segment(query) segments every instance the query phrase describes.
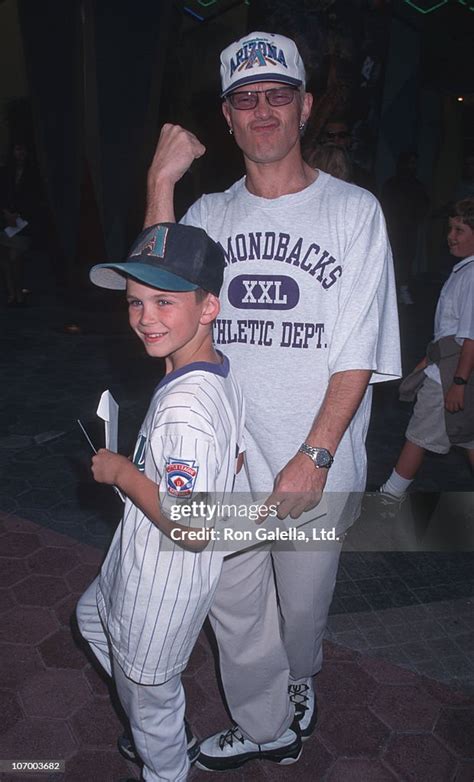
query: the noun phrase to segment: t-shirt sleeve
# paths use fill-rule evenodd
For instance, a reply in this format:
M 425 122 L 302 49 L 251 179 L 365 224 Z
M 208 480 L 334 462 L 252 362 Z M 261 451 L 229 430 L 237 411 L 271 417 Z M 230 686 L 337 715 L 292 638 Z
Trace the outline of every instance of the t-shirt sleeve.
M 459 290 L 458 305 L 458 314 L 459 320 L 455 336 L 458 341 L 466 339 L 474 339 L 474 264 L 471 264 L 467 269 L 465 274 L 462 275 L 461 284 L 458 289 Z
M 167 517 L 185 526 L 199 527 L 206 526 L 206 514 L 189 516 L 183 508 L 195 503 L 212 503 L 215 496 L 218 467 L 215 438 L 198 412 L 188 408 L 184 415 L 180 410 L 179 420 L 170 420 L 169 413 L 157 417 L 150 442 L 150 449 L 162 510 Z
M 349 237 L 345 250 L 338 302 L 338 313 L 331 342 L 329 357 L 329 373 L 358 369 L 369 369 L 373 372 L 371 382 L 379 382 L 399 378 L 401 374 L 399 330 L 392 256 L 383 215 L 377 200 L 365 194 L 359 203 L 351 206 L 357 213 L 350 216 L 355 229 Z
M 184 225 L 198 227 L 207 230 L 207 218 L 206 201 L 205 196 L 201 196 L 196 202 L 195 201 L 183 216 L 179 222 Z

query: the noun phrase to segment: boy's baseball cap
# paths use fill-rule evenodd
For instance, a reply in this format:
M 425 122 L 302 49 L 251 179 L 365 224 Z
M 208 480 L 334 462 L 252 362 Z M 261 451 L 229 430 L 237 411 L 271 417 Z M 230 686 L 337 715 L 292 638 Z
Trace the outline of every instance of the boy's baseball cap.
M 230 44 L 221 54 L 221 98 L 225 96 L 236 89 L 252 83 L 261 82 L 275 82 L 298 86 L 305 85 L 306 78 L 304 65 L 294 41 L 282 35 L 262 32 L 253 32 Z
M 90 279 L 97 286 L 110 289 L 125 290 L 127 276 L 147 285 L 164 290 L 184 292 L 201 288 L 218 296 L 222 285 L 225 260 L 222 248 L 208 236 L 204 229 L 173 223 L 160 223 L 143 230 L 135 241 L 125 262 L 97 264 L 90 271 Z

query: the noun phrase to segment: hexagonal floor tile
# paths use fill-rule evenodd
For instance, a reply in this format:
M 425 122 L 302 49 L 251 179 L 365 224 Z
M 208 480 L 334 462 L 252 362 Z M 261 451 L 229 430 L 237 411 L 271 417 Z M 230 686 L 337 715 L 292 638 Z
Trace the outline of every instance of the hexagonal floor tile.
M 370 708 L 382 721 L 395 731 L 431 731 L 437 719 L 441 707 L 439 703 L 421 689 L 412 686 L 384 684 L 380 686 L 370 701 Z
M 0 614 L 1 614 L 11 609 L 15 604 L 12 594 L 10 589 L 0 588 Z
M 465 759 L 473 759 L 474 755 L 474 706 L 468 707 L 446 707 L 442 709 L 434 730 L 434 734 L 450 747 L 454 753 Z
M 9 557 L 16 557 L 21 558 L 29 555 L 40 548 L 41 543 L 37 535 L 27 532 L 15 532 L 11 531 L 6 533 L 2 537 L 1 546 L 2 556 Z
M 119 720 L 109 700 L 107 699 L 92 698 L 87 704 L 82 707 L 72 718 L 71 722 L 74 733 L 79 743 L 89 747 L 110 749 L 115 748 L 117 739 L 123 730 L 123 725 Z
M 58 626 L 55 618 L 47 608 L 42 607 L 18 606 L 3 615 L 0 625 L 0 640 L 15 643 L 36 645 L 43 639 L 47 638 Z
M 69 572 L 65 578 L 70 588 L 76 592 L 83 592 L 92 582 L 98 574 L 98 566 L 82 564 Z
M 71 594 L 54 608 L 55 613 L 61 625 L 69 627 L 74 619 L 77 603 L 80 597 L 80 592 Z
M 25 717 L 19 701 L 15 693 L 7 690 L 0 690 L 0 701 L 2 705 L 2 717 L 0 721 L 0 735 L 6 732 L 15 726 L 20 721 Z
M 15 585 L 12 590 L 16 599 L 20 605 L 53 606 L 66 596 L 70 592 L 63 578 L 45 575 L 30 575 L 19 584 Z
M 15 690 L 22 684 L 27 682 L 29 678 L 33 676 L 44 669 L 39 656 L 34 646 L 10 643 L 0 643 L 0 665 L 2 686 L 8 688 Z
M 74 670 L 49 670 L 40 673 L 33 677 L 18 691 L 26 714 L 32 717 L 52 717 L 66 719 L 73 714 L 91 698 L 90 688 L 81 671 Z
M 28 575 L 26 560 L 14 559 L 15 558 L 0 557 L 0 586 L 5 587 L 9 587 L 17 583 L 23 579 Z
M 40 488 L 35 488 L 27 491 L 18 497 L 19 506 L 22 510 L 37 509 L 49 509 L 61 500 L 61 493 L 51 488 L 44 489 Z
M 69 628 L 61 628 L 39 645 L 39 653 L 46 667 L 51 668 L 71 668 L 80 670 L 84 668 L 88 661 L 84 651 L 76 645 Z
M 328 660 L 316 678 L 316 687 L 321 708 L 345 708 L 348 703 L 366 703 L 377 687 L 376 681 L 360 667 L 356 662 Z
M 43 548 L 33 554 L 28 559 L 28 566 L 34 573 L 46 575 L 61 576 L 67 573 L 79 564 L 79 557 L 75 550 L 70 548 Z
M 456 759 L 431 735 L 411 734 L 393 735 L 390 739 L 383 757 L 384 761 L 398 773 L 405 782 L 420 782 L 420 780 L 429 780 L 429 782 L 445 782 L 452 779 L 453 773 L 456 766 Z
M 317 732 L 326 746 L 330 748 L 336 756 L 341 755 L 358 757 L 363 756 L 377 756 L 390 733 L 389 729 L 373 714 L 365 706 L 357 709 L 339 709 L 326 712 L 322 715 Z
M 132 778 L 135 775 L 138 781 L 139 774 L 136 766 L 126 762 L 116 750 L 106 751 L 97 751 L 82 749 L 66 762 L 66 776 L 67 782 L 115 782 L 120 779 Z
M 76 743 L 66 722 L 56 719 L 32 718 L 19 721 L 0 737 L 0 758 L 45 758 L 59 760 L 68 758 L 76 749 Z
M 337 760 L 331 769 L 327 778 L 327 782 L 397 782 L 397 777 L 378 760 L 374 760 L 363 758 L 342 758 Z

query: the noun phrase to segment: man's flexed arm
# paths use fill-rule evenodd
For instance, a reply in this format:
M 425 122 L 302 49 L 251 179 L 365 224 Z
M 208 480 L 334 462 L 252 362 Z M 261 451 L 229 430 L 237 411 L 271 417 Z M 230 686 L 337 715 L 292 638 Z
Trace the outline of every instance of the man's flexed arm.
M 371 370 L 349 370 L 335 373 L 331 376 L 325 398 L 305 441 L 311 446 L 325 448 L 337 457 L 337 448 L 342 437 L 360 404 L 372 374 Z M 272 494 L 266 501 L 264 505 L 278 504 L 278 517 L 282 519 L 289 515 L 293 518 L 298 518 L 305 510 L 309 510 L 319 503 L 326 482 L 328 471 L 324 468 L 317 469 L 308 456 L 298 452 L 286 465 L 276 477 Z
M 175 222 L 174 203 L 174 189 L 176 184 L 189 168 L 194 160 L 202 156 L 206 150 L 195 135 L 178 125 L 165 124 L 162 129 L 147 178 L 147 203 L 144 224 L 144 229 L 159 222 Z

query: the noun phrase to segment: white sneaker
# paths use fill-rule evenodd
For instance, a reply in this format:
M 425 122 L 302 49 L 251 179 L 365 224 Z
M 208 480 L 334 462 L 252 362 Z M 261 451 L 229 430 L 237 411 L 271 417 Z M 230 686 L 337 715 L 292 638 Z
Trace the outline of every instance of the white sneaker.
M 211 771 L 223 771 L 238 768 L 250 760 L 259 759 L 269 760 L 284 765 L 289 765 L 298 761 L 302 751 L 302 744 L 297 719 L 293 723 L 281 737 L 274 741 L 263 744 L 257 744 L 244 737 L 239 727 L 235 725 L 225 732 L 214 734 L 200 743 L 200 751 L 195 765 L 201 769 Z
M 303 742 L 309 738 L 315 729 L 318 715 L 317 700 L 311 676 L 302 683 L 289 684 L 288 689 L 289 697 L 295 708 L 295 716 L 299 722 L 301 737 Z
M 409 291 L 408 286 L 403 285 L 399 287 L 398 303 L 406 305 L 413 305 L 414 302 Z
M 399 513 L 403 503 L 407 497 L 407 493 L 403 493 L 401 496 L 397 496 L 385 491 L 385 486 L 384 484 L 377 490 L 376 495 L 380 503 L 381 508 L 380 517 L 388 519 L 394 519 Z

